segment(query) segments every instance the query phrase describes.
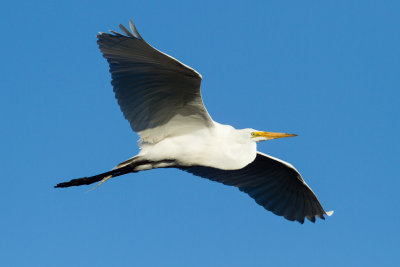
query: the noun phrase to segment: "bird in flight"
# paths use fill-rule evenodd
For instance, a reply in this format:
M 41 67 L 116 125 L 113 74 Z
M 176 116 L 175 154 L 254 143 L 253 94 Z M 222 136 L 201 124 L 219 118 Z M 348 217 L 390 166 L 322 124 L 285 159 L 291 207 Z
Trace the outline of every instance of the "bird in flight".
M 316 196 L 297 171 L 291 164 L 257 151 L 257 142 L 279 138 L 296 136 L 294 134 L 267 132 L 251 129 L 236 129 L 229 125 L 223 125 L 212 120 L 203 103 L 200 90 L 202 76 L 195 70 L 151 46 L 142 38 L 132 21 L 129 22 L 130 31 L 120 24 L 123 34 L 113 31 L 97 34 L 99 48 L 109 64 L 112 82 L 116 98 L 125 118 L 129 121 L 131 128 L 140 135 L 140 150 L 139 154 L 119 164 L 110 171 L 93 176 L 80 178 L 57 184 L 58 188 L 91 184 L 97 182 L 103 183 L 110 178 L 130 173 L 159 168 L 176 168 L 210 180 L 233 186 L 246 193 L 266 209 L 289 220 L 303 223 L 305 218 L 315 223 L 316 217 L 324 219 L 324 215 L 331 215 L 332 211 L 326 213 Z

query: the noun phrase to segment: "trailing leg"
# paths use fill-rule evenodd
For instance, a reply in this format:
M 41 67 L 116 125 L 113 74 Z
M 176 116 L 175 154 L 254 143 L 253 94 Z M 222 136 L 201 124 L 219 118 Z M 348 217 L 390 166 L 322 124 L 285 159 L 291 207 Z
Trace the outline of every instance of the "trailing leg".
M 61 188 L 73 186 L 88 185 L 96 182 L 101 181 L 100 185 L 109 179 L 115 177 L 126 174 L 132 172 L 137 172 L 136 168 L 141 165 L 147 164 L 150 162 L 139 157 L 134 157 L 126 161 L 117 165 L 113 170 L 96 175 L 95 176 L 73 179 L 67 182 L 60 183 L 55 186 L 55 188 Z
M 67 182 L 60 183 L 55 186 L 55 188 L 60 188 L 73 186 L 88 185 L 102 180 L 106 178 L 107 176 L 109 180 L 109 178 L 118 176 L 133 172 L 133 170 L 130 166 L 126 166 L 124 167 L 119 169 L 115 169 L 108 172 L 102 173 L 94 176 L 81 178 L 73 179 Z

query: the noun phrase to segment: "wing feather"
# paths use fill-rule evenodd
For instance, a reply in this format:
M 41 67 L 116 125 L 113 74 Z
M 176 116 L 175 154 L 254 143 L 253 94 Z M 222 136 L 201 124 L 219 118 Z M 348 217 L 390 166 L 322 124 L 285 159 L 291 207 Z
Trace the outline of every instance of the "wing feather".
M 115 95 L 125 118 L 130 122 L 131 128 L 141 136 L 142 141 L 149 142 L 156 142 L 168 136 L 178 133 L 182 134 L 189 129 L 194 130 L 205 127 L 213 127 L 213 121 L 205 109 L 200 92 L 201 75 L 191 68 L 154 48 L 143 40 L 132 21 L 129 22 L 131 32 L 121 24 L 120 28 L 125 35 L 112 31 L 111 34 L 105 33 L 98 33 L 98 45 L 103 55 L 109 63 Z M 173 127 L 167 125 L 172 123 Z
M 228 185 L 237 187 L 251 197 L 260 205 L 270 211 L 291 221 L 295 220 L 301 223 L 307 218 L 314 223 L 316 216 L 324 220 L 324 214 L 327 214 L 319 202 L 312 190 L 310 189 L 296 169 L 291 165 L 285 162 L 262 153 L 258 152 L 254 161 L 242 169 L 236 170 L 224 170 L 202 166 L 180 167 L 183 170 L 202 177 Z

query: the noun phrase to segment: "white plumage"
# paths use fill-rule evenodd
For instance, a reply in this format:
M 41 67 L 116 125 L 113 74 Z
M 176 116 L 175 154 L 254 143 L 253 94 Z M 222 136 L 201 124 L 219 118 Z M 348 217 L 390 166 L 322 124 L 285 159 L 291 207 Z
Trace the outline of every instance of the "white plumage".
M 182 166 L 188 166 L 197 165 L 206 166 L 228 170 L 241 169 L 253 161 L 256 156 L 256 145 L 255 141 L 251 139 L 251 132 L 256 130 L 245 129 L 243 130 L 237 130 L 228 125 L 224 125 L 214 122 L 214 126 L 207 128 L 199 129 L 193 132 L 182 134 L 178 133 L 155 143 L 143 143 L 140 145 L 142 149 L 138 155 L 153 161 L 160 161 L 164 159 L 174 159 L 176 163 Z

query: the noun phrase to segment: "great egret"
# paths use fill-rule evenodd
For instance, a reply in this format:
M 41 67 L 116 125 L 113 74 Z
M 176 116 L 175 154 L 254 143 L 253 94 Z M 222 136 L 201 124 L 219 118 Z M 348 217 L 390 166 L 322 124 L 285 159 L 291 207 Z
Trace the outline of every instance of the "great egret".
M 324 210 L 313 192 L 304 181 L 298 171 L 290 164 L 257 151 L 256 146 L 257 142 L 278 138 L 296 136 L 293 134 L 266 132 L 250 129 L 236 129 L 231 126 L 220 124 L 212 120 L 203 103 L 200 90 L 202 76 L 193 69 L 173 58 L 154 48 L 144 41 L 131 20 L 129 32 L 123 25 L 119 25 L 125 35 L 115 32 L 98 34 L 98 45 L 103 55 L 109 63 L 115 95 L 122 111 L 132 128 L 140 137 L 139 145 L 141 149 L 139 154 L 119 164 L 112 170 L 95 176 L 76 179 L 56 185 L 55 187 L 64 187 L 84 185 L 100 181 L 99 185 L 111 178 L 133 172 L 158 168 L 177 168 L 202 177 L 228 185 L 237 187 L 266 209 L 289 220 L 303 223 L 306 217 L 314 223 L 316 217 L 324 219 L 324 215 L 333 214 Z

